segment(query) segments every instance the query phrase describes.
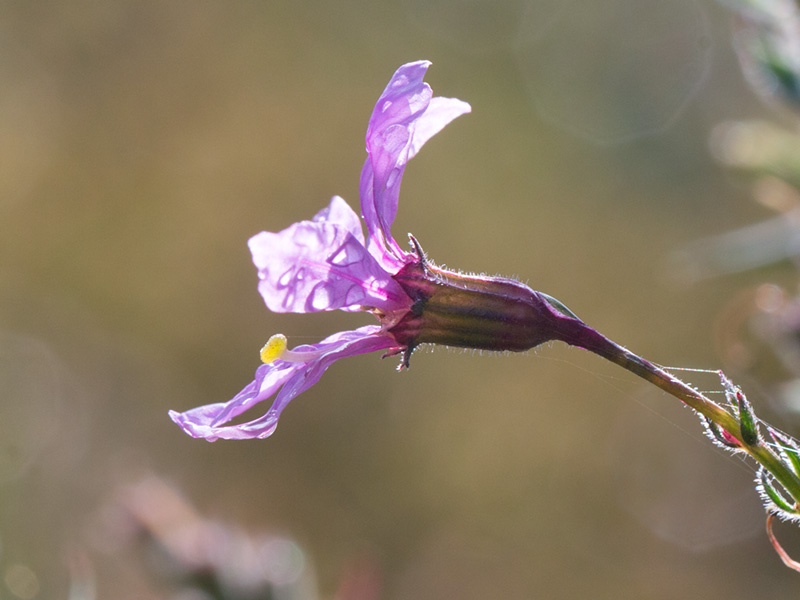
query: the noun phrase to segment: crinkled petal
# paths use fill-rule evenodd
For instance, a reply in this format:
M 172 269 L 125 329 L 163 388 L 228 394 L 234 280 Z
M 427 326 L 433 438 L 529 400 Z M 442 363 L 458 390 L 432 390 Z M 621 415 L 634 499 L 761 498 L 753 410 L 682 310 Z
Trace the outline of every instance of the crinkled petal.
M 221 425 L 228 422 L 260 402 L 272 396 L 298 371 L 305 366 L 301 363 L 291 363 L 283 361 L 276 361 L 268 365 L 260 365 L 256 371 L 255 379 L 232 399 L 224 403 L 216 403 L 198 407 L 181 413 L 169 411 L 170 418 L 192 437 L 214 441 L 222 436 L 216 433 Z M 245 424 L 263 434 L 268 430 L 268 424 L 262 421 L 258 424 Z M 255 435 L 244 436 L 245 429 L 240 432 L 241 439 Z
M 397 343 L 378 326 L 367 326 L 351 331 L 345 331 L 330 336 L 318 344 L 298 347 L 295 352 L 307 351 L 313 358 L 307 363 L 288 362 L 280 360 L 258 367 L 254 381 L 227 403 L 218 403 L 200 407 L 181 413 L 170 411 L 169 416 L 190 436 L 209 440 L 266 438 L 274 432 L 281 413 L 293 398 L 315 384 L 330 365 L 341 358 L 393 347 Z M 242 424 L 228 425 L 230 421 L 258 403 L 270 399 L 275 394 L 275 399 L 265 414 L 258 418 Z
M 338 196 L 334 196 L 331 200 L 329 206 L 317 213 L 311 220 L 315 222 L 326 222 L 335 224 L 344 228 L 364 245 L 364 237 L 361 222 L 358 215 L 352 209 L 342 197 Z
M 433 98 L 430 86 L 422 80 L 431 63 L 426 60 L 405 64 L 397 70 L 377 102 L 369 122 L 366 138 L 368 157 L 363 167 L 360 182 L 361 210 L 369 232 L 368 248 L 386 269 L 397 271 L 406 261 L 407 255 L 392 237 L 390 229 L 397 212 L 400 185 L 406 164 L 430 138 L 456 117 L 470 111 L 470 105 L 457 99 Z
M 410 301 L 402 289 L 366 250 L 361 239 L 355 236 L 350 223 L 339 224 L 328 220 L 338 208 L 333 204 L 316 216 L 320 220 L 299 222 L 278 233 L 262 232 L 251 238 L 248 243 L 259 277 L 259 290 L 268 308 L 275 312 L 315 312 L 334 309 L 357 310 L 364 306 L 374 307 L 389 311 L 410 305 Z

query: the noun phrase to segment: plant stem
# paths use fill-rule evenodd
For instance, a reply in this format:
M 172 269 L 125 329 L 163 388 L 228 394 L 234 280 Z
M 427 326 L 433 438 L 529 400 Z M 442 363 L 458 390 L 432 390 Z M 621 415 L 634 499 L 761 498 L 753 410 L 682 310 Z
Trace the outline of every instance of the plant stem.
M 800 479 L 782 459 L 759 438 L 753 445 L 743 442 L 740 424 L 737 417 L 676 377 L 645 359 L 631 352 L 604 336 L 581 321 L 576 319 L 563 331 L 568 334 L 561 338 L 569 344 L 580 347 L 596 354 L 618 365 L 675 397 L 723 429 L 738 441 L 741 447 L 773 476 L 793 499 L 795 503 L 800 504 Z

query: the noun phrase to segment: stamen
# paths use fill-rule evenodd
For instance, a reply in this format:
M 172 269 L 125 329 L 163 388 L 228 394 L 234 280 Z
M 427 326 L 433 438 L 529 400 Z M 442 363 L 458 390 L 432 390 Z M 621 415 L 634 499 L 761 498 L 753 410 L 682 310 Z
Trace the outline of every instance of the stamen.
M 318 350 L 296 351 L 287 349 L 288 345 L 288 341 L 285 335 L 281 334 L 275 334 L 269 339 L 260 352 L 260 358 L 264 364 L 270 364 L 276 360 L 280 360 L 288 362 L 305 363 L 314 360 L 324 353 Z
M 263 347 L 260 352 L 261 361 L 265 364 L 269 364 L 282 357 L 282 355 L 286 352 L 288 343 L 286 336 L 282 334 L 276 334 L 271 337 Z

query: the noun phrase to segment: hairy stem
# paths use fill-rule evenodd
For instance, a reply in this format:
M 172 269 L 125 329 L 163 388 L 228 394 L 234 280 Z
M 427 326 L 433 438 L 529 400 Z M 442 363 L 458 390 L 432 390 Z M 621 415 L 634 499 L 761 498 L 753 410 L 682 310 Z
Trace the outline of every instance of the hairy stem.
M 600 356 L 616 364 L 647 381 L 680 400 L 727 432 L 739 442 L 741 449 L 745 451 L 767 470 L 781 485 L 796 503 L 800 504 L 800 479 L 776 453 L 759 438 L 753 443 L 748 444 L 743 440 L 740 424 L 736 416 L 668 372 L 617 344 L 579 320 L 574 320 L 569 327 L 570 331 L 565 340 L 569 344 L 583 348 Z

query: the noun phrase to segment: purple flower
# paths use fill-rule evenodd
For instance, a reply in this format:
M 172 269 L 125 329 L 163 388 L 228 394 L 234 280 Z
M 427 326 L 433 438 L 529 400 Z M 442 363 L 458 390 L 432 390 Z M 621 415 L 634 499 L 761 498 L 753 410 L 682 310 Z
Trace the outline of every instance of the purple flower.
M 420 61 L 400 66 L 378 100 L 366 131 L 367 157 L 360 178 L 361 210 L 368 233 L 365 240 L 360 220 L 344 200 L 337 196 L 309 221 L 299 222 L 278 233 L 261 232 L 248 241 L 259 278 L 259 291 L 270 311 L 302 313 L 337 309 L 372 313 L 380 324 L 337 333 L 316 344 L 287 349 L 287 339 L 281 335 L 273 336 L 261 351 L 262 365 L 256 370 L 255 379 L 229 402 L 203 406 L 181 413 L 170 411 L 170 416 L 187 434 L 208 440 L 262 438 L 272 435 L 282 411 L 292 399 L 316 383 L 333 361 L 346 357 L 383 349 L 385 355 L 404 354 L 400 367 L 407 367 L 415 346 L 427 343 L 505 351 L 522 351 L 556 338 L 573 344 L 584 332 L 574 327 L 582 323 L 559 302 L 512 279 L 467 275 L 442 269 L 428 262 L 417 241 L 411 236 L 413 252 L 403 251 L 390 233 L 397 210 L 399 191 L 406 164 L 429 139 L 455 118 L 471 110 L 469 105 L 457 99 L 435 97 L 423 78 L 430 62 Z M 262 417 L 240 424 L 230 424 L 251 407 L 274 396 L 273 404 Z
M 293 398 L 314 384 L 331 364 L 340 358 L 380 350 L 398 353 L 407 348 L 389 333 L 389 327 L 411 309 L 413 301 L 392 277 L 415 257 L 402 250 L 389 231 L 397 210 L 399 190 L 406 164 L 433 135 L 458 116 L 470 111 L 470 106 L 459 100 L 432 96 L 431 87 L 422 80 L 431 63 L 420 61 L 404 65 L 397 70 L 378 101 L 369 122 L 366 138 L 368 157 L 362 170 L 360 188 L 362 212 L 368 233 L 366 243 L 359 218 L 341 197 L 335 196 L 327 207 L 310 220 L 297 223 L 278 233 L 261 232 L 248 241 L 259 276 L 259 291 L 271 311 L 301 313 L 337 309 L 348 311 L 369 311 L 378 316 L 381 324 L 335 334 L 318 343 L 282 352 L 285 341 L 278 339 L 275 355 L 261 356 L 270 362 L 258 367 L 254 380 L 230 401 L 196 408 L 182 413 L 170 411 L 170 417 L 189 435 L 210 440 L 268 437 L 274 430 L 280 413 Z M 230 421 L 258 403 L 276 395 L 272 405 L 264 416 L 244 424 L 228 425 Z

